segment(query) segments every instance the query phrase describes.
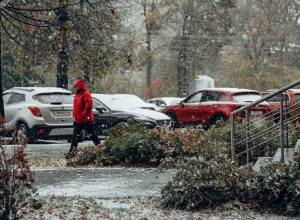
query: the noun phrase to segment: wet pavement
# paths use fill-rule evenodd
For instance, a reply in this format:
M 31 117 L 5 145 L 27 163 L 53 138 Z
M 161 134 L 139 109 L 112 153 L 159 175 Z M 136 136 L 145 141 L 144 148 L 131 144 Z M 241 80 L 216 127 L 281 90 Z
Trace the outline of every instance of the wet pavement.
M 160 195 L 161 187 L 165 185 L 169 181 L 170 181 L 175 174 L 175 170 L 168 170 L 162 173 L 158 173 L 157 169 L 153 168 L 63 168 L 59 169 L 35 169 L 36 179 L 35 186 L 38 190 L 39 195 L 52 195 L 72 197 L 75 196 L 81 196 L 85 198 L 97 198 L 101 199 L 122 198 L 139 198 L 147 196 L 151 196 L 155 197 Z

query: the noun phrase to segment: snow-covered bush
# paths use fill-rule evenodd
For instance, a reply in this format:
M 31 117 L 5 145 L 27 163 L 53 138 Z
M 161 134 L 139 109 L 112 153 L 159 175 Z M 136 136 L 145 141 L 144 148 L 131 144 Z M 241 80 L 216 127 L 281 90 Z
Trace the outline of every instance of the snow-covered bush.
M 200 158 L 190 158 L 176 164 L 178 171 L 176 175 L 162 190 L 162 205 L 165 207 L 173 207 L 181 209 L 202 209 L 217 206 L 229 202 L 236 201 L 253 204 L 261 209 L 266 208 L 271 208 L 287 215 L 300 215 L 300 162 L 298 157 L 287 164 L 276 163 L 268 165 L 262 167 L 260 172 L 254 172 L 250 165 L 240 168 L 229 160 L 225 160 L 220 154 L 212 159 L 207 161 Z
M 152 130 L 148 130 L 143 124 L 137 124 L 132 120 L 128 120 L 127 126 L 121 123 L 110 129 L 105 132 L 106 139 L 103 145 L 96 148 L 94 147 L 89 147 L 79 151 L 77 149 L 76 157 L 72 160 L 68 162 L 68 165 L 74 166 L 79 165 L 95 164 L 100 165 L 120 165 L 118 164 L 133 165 L 150 164 L 154 165 L 159 163 L 160 159 L 164 157 L 164 152 L 160 147 L 162 143 L 160 132 L 156 129 Z

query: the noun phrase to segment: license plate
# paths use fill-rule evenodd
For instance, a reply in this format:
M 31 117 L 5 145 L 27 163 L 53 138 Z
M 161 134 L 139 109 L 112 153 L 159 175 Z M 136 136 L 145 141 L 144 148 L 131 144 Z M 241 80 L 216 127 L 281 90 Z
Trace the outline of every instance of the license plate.
M 71 112 L 67 111 L 54 111 L 53 114 L 54 117 L 58 117 L 71 116 Z
M 262 115 L 262 111 L 250 111 L 250 114 L 253 115 Z

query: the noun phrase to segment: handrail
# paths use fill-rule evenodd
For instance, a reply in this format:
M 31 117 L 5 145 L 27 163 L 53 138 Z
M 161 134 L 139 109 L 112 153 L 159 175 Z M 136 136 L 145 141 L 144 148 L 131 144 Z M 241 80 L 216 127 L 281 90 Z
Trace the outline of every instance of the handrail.
M 285 95 L 285 103 L 283 104 L 284 101 L 282 95 L 280 102 L 280 107 L 269 112 L 265 115 L 270 115 L 266 118 L 272 117 L 277 114 L 278 109 L 280 113 L 280 123 L 277 125 L 264 130 L 253 136 L 249 136 L 249 128 L 254 124 L 250 125 L 249 120 L 249 109 L 254 106 L 258 105 L 258 104 L 286 91 L 291 88 L 296 86 L 300 84 L 300 79 L 296 81 L 275 91 L 268 95 L 263 97 L 262 98 L 240 108 L 230 114 L 231 124 L 231 153 L 232 161 L 235 161 L 235 158 L 240 155 L 247 152 L 247 163 L 249 163 L 249 151 L 270 141 L 280 136 L 281 156 L 281 161 L 284 162 L 284 136 L 286 133 L 287 146 L 288 144 L 288 132 L 296 129 L 296 128 L 289 130 L 287 126 L 291 121 L 285 117 L 290 113 L 290 109 L 298 104 L 295 104 L 288 107 L 286 97 Z M 258 136 L 255 139 L 262 136 L 264 132 L 265 132 L 271 129 L 271 132 L 274 128 L 279 127 L 280 134 L 249 149 L 249 144 L 254 136 Z M 247 150 L 235 156 L 235 147 L 236 143 L 235 139 L 235 135 L 246 129 L 246 139 L 238 142 L 237 144 L 242 144 L 240 143 L 246 142 Z M 245 111 L 246 113 L 246 126 L 243 128 L 235 132 L 234 118 L 238 114 Z M 295 121 L 296 116 L 294 116 L 292 121 Z M 299 108 L 298 107 L 291 112 L 292 112 Z M 263 123 L 264 126 L 267 123 Z M 259 121 L 258 117 L 256 120 Z M 250 131 L 255 130 L 254 128 Z M 274 114 L 271 112 L 275 112 Z M 285 106 L 285 108 L 282 107 Z
M 288 85 L 266 96 L 265 96 L 258 100 L 245 106 L 238 109 L 231 113 L 231 115 L 235 115 L 244 111 L 249 108 L 254 106 L 270 98 L 287 90 L 288 90 L 288 89 L 300 84 L 300 80 L 299 80 L 295 81 L 295 82 Z

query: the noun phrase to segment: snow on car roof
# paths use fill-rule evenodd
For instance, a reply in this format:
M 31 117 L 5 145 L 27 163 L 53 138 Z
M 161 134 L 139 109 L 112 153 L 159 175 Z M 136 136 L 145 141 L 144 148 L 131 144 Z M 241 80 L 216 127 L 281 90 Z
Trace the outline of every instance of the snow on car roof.
M 207 89 L 203 89 L 206 90 L 213 90 L 220 91 L 235 92 L 233 93 L 242 92 L 259 92 L 256 90 L 245 89 L 233 88 L 211 88 Z
M 34 94 L 41 93 L 51 93 L 56 92 L 71 93 L 71 92 L 65 89 L 57 87 L 15 87 L 11 88 L 5 91 L 14 90 L 19 90 L 23 92 L 26 92 Z

